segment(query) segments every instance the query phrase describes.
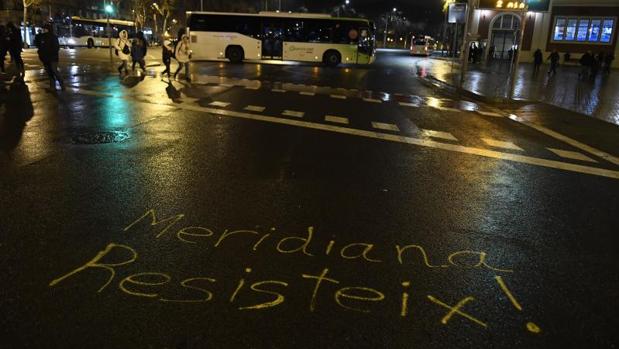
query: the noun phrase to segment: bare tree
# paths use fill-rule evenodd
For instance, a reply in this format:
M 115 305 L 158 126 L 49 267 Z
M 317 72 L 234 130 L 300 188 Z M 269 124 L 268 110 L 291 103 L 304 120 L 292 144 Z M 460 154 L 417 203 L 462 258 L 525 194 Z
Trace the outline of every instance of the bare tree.
M 169 18 L 172 14 L 174 9 L 174 0 L 160 0 L 159 3 L 154 2 L 152 6 L 155 11 L 163 18 L 163 25 L 161 31 L 163 35 L 167 30 L 167 22 Z
M 146 0 L 132 0 L 131 5 L 132 11 L 134 15 L 134 21 L 138 29 L 143 29 L 146 23 L 147 18 L 150 7 L 150 1 Z

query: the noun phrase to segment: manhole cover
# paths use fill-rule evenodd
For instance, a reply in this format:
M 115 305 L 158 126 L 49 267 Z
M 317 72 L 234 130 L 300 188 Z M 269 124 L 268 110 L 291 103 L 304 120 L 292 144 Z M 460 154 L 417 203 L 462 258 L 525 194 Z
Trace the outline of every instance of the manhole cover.
M 72 137 L 72 144 L 98 144 L 117 143 L 122 142 L 131 137 L 129 135 L 127 132 L 114 131 L 109 132 L 104 132 L 86 133 L 78 135 Z

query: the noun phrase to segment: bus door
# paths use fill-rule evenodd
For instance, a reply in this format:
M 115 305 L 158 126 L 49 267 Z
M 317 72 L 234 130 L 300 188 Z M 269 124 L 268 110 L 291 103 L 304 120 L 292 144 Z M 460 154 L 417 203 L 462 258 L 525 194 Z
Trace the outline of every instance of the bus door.
M 266 19 L 263 24 L 262 49 L 262 59 L 283 59 L 283 43 L 284 35 L 281 21 L 274 19 Z
M 370 28 L 366 27 L 361 27 L 358 34 L 359 38 L 358 39 L 358 52 L 356 62 L 357 64 L 362 63 L 369 63 L 374 50 L 374 46 L 370 30 Z

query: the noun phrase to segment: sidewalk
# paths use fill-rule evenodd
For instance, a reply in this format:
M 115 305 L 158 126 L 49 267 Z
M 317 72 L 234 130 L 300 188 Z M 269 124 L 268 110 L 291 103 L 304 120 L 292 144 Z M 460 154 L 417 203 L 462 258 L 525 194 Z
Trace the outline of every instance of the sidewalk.
M 519 66 L 514 95 L 514 99 L 532 102 L 543 102 L 590 116 L 619 125 L 619 72 L 615 68 L 608 76 L 598 75 L 595 80 L 580 80 L 577 75 L 581 68 L 577 66 L 559 66 L 556 76 L 547 76 L 548 65 L 543 65 L 537 76 L 533 76 L 533 64 L 525 63 Z M 464 84 L 464 89 L 486 98 L 495 99 L 506 99 L 508 94 L 510 73 L 508 63 L 496 62 L 489 66 L 471 65 Z M 417 65 L 418 71 L 421 76 L 429 76 L 449 85 L 455 86 L 460 76 L 460 66 L 458 62 L 452 62 L 447 59 L 437 57 L 420 61 Z

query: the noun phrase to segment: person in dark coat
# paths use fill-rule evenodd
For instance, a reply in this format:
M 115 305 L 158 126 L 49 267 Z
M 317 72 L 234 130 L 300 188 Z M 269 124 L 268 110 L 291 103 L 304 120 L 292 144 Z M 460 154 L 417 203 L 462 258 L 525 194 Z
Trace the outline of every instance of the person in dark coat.
M 174 52 L 174 48 L 175 46 L 168 33 L 167 32 L 163 35 L 162 50 L 162 59 L 163 63 L 166 68 L 161 74 L 163 79 L 163 75 L 167 74 L 169 80 L 171 73 L 170 66 L 172 57 Z
M 534 66 L 533 73 L 535 76 L 539 72 L 541 64 L 542 64 L 543 60 L 543 56 L 542 52 L 539 48 L 537 49 L 536 49 L 533 56 L 534 60 Z
M 548 75 L 555 75 L 556 73 L 556 69 L 559 63 L 560 57 L 557 51 L 556 50 L 552 50 L 554 51 L 549 55 L 548 59 L 550 62 L 550 68 L 548 72 Z
M 6 28 L 4 25 L 0 25 L 0 71 L 5 74 L 5 58 L 8 51 L 8 40 Z
M 48 75 L 50 82 L 50 90 L 56 90 L 56 82 L 58 82 L 62 90 L 65 90 L 64 84 L 63 80 L 58 71 L 59 53 L 60 46 L 59 44 L 58 37 L 54 34 L 52 25 L 48 22 L 43 29 L 43 33 L 37 35 L 38 55 Z
M 587 51 L 586 53 L 582 55 L 579 61 L 581 65 L 581 71 L 579 74 L 579 78 L 586 78 L 590 76 L 590 73 L 591 67 L 593 63 L 593 56 L 591 53 L 591 51 Z
M 23 80 L 25 76 L 25 68 L 23 60 L 21 56 L 23 45 L 20 30 L 11 22 L 7 23 L 8 46 L 8 50 L 12 60 L 14 63 L 18 72 L 18 79 Z
M 136 71 L 135 70 L 135 66 L 137 62 L 141 69 L 145 72 L 145 58 L 147 51 L 147 43 L 145 39 L 143 31 L 139 31 L 136 36 L 131 46 L 131 54 L 133 63 L 132 64 L 132 70 Z
M 614 56 L 612 53 L 613 52 L 609 52 L 605 55 L 604 62 L 604 66 L 603 73 L 606 74 L 610 74 L 610 70 L 612 66 L 612 63 L 615 57 Z

